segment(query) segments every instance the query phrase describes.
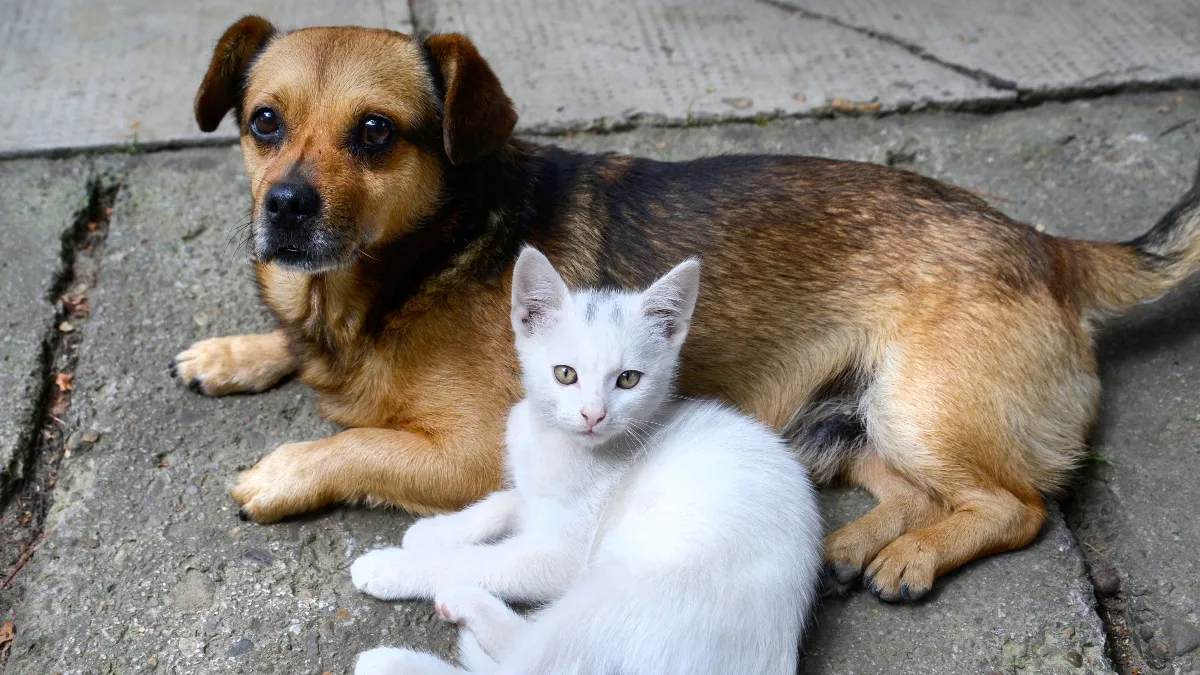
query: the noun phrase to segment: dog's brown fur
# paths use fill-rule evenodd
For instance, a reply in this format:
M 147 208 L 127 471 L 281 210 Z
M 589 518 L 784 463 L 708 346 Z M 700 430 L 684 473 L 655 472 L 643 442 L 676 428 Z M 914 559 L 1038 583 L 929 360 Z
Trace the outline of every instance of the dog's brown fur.
M 212 130 L 230 107 L 237 113 L 259 230 L 265 191 L 282 180 L 306 180 L 322 198 L 317 229 L 348 244 L 335 264 L 312 273 L 283 266 L 256 248 L 258 286 L 282 328 L 269 335 L 203 340 L 177 357 L 178 376 L 209 394 L 263 390 L 293 370 L 320 393 L 323 414 L 351 430 L 321 441 L 284 445 L 240 476 L 233 493 L 248 516 L 265 523 L 342 500 L 397 505 L 418 513 L 459 507 L 500 486 L 504 414 L 520 395 L 509 326 L 509 274 L 519 246 L 528 242 L 545 251 L 573 285 L 643 286 L 687 255 L 704 258 L 704 279 L 680 379 L 684 393 L 726 398 L 787 433 L 820 480 L 842 476 L 870 490 L 880 502 L 872 512 L 827 538 L 829 572 L 843 584 L 863 573 L 884 599 L 913 599 L 929 591 L 935 577 L 984 554 L 1023 547 L 1035 538 L 1046 515 L 1041 495 L 1058 489 L 1080 458 L 1085 434 L 1096 413 L 1099 387 L 1091 341 L 1093 318 L 1162 294 L 1200 265 L 1200 186 L 1146 235 L 1125 245 L 1055 239 L 1010 220 L 967 192 L 913 174 L 870 165 L 800 157 L 730 157 L 675 164 L 618 156 L 587 156 L 510 140 L 516 114 L 493 73 L 466 38 L 452 34 L 419 41 L 393 32 L 355 28 L 308 29 L 280 36 L 262 19 L 246 17 L 223 35 L 195 104 L 200 127 Z M 400 138 L 382 155 L 363 156 L 346 140 L 368 112 L 392 119 Z M 249 130 L 252 115 L 270 105 L 284 122 L 282 139 L 262 143 Z

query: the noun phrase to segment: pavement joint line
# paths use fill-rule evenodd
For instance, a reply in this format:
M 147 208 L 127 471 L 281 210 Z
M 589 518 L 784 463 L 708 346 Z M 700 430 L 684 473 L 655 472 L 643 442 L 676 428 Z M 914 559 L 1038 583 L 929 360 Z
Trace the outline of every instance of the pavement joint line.
M 762 3 L 805 18 L 824 22 L 837 27 L 853 31 L 861 35 L 905 49 L 919 58 L 960 74 L 992 88 L 1007 91 L 1019 91 L 1018 83 L 998 76 L 981 69 L 971 68 L 945 60 L 931 53 L 919 44 L 911 42 L 887 33 L 852 24 L 829 15 L 798 6 L 785 3 L 780 0 L 757 0 Z
M 936 113 L 991 115 L 1034 108 L 1046 103 L 1067 103 L 1108 98 L 1130 94 L 1200 90 L 1200 74 L 1193 77 L 1182 77 L 1154 82 L 1138 82 L 1110 85 L 1064 87 L 1052 90 L 1035 90 L 1017 89 L 1017 96 L 1007 100 L 985 99 L 968 99 L 950 102 L 922 101 L 874 112 L 857 112 L 835 109 L 831 106 L 797 113 L 763 113 L 753 117 L 726 119 L 693 119 L 682 121 L 665 120 L 658 115 L 635 115 L 623 122 L 613 123 L 609 120 L 598 119 L 580 126 L 551 126 L 515 131 L 517 137 L 549 140 L 583 134 L 608 135 L 625 133 L 643 129 L 709 129 L 728 126 L 755 125 L 809 119 L 836 119 L 866 117 L 880 119 L 901 115 Z M 147 154 L 207 147 L 226 147 L 240 144 L 239 138 L 219 137 L 142 142 L 129 142 L 30 150 L 0 151 L 0 162 L 33 158 L 62 159 L 80 156 L 97 156 L 119 154 Z M 1198 121 L 1193 118 L 1160 133 L 1165 136 Z M 770 3 L 774 0 L 757 0 Z
M 1098 572 L 1105 570 L 1119 575 L 1119 567 L 1104 554 L 1104 549 L 1098 549 L 1087 541 L 1079 520 L 1079 495 L 1073 493 L 1061 502 L 1065 523 L 1082 555 L 1087 581 L 1091 585 L 1095 599 L 1094 611 L 1101 623 L 1106 641 L 1104 654 L 1117 673 L 1145 673 L 1151 670 L 1143 657 L 1128 613 L 1127 590 L 1119 584 L 1115 592 L 1103 593 L 1099 590 L 1096 578 Z M 1084 466 L 1080 472 L 1090 471 L 1091 466 Z
M 32 534 L 11 567 L 0 569 L 0 592 L 9 591 L 0 600 L 15 606 L 21 599 L 23 589 L 8 590 L 24 566 L 33 556 L 44 537 L 45 520 L 54 502 L 58 468 L 69 442 L 67 414 L 70 409 L 74 375 L 82 342 L 82 330 L 88 322 L 90 310 L 85 297 L 71 295 L 72 289 L 82 282 L 88 284 L 85 293 L 95 289 L 100 272 L 99 265 L 107 237 L 109 217 L 121 184 L 111 176 L 98 174 L 91 169 L 86 202 L 76 214 L 73 225 L 62 234 L 61 268 L 48 289 L 48 300 L 57 306 L 53 332 L 44 342 L 41 376 L 46 382 L 34 414 L 33 435 L 24 451 L 29 468 L 21 479 L 8 486 L 0 498 L 0 511 L 5 521 L 18 522 Z M 0 672 L 7 661 L 7 653 L 0 653 Z M 8 610 L 0 610 L 0 615 L 6 615 Z
M 409 14 L 409 20 L 413 30 L 413 36 L 422 39 L 435 32 L 436 6 L 429 0 L 408 0 Z

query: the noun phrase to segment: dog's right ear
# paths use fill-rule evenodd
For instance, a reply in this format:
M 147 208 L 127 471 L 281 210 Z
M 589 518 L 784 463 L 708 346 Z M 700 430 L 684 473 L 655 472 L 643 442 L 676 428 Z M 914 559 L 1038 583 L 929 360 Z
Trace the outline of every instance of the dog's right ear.
M 277 33 L 273 25 L 261 17 L 248 14 L 227 29 L 217 43 L 208 70 L 195 98 L 194 107 L 195 117 L 200 129 L 205 132 L 211 132 L 215 130 L 226 113 L 240 103 L 242 77 L 254 56 L 270 37 Z
M 445 152 L 454 166 L 464 165 L 500 149 L 509 139 L 518 118 L 511 100 L 505 93 L 498 78 L 468 38 L 459 34 L 439 34 L 427 38 L 424 44 L 434 62 L 444 90 L 443 111 L 443 139 Z

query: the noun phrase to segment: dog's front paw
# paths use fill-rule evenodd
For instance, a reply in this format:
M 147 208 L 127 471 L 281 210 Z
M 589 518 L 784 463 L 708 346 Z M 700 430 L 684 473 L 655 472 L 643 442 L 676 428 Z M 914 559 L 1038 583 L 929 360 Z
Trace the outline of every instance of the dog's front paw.
M 239 516 L 243 519 L 266 523 L 275 522 L 286 517 L 312 511 L 326 504 L 321 487 L 320 479 L 323 474 L 320 465 L 313 466 L 312 458 L 314 446 L 320 442 L 305 442 L 282 445 L 252 468 L 240 473 L 231 494 L 241 506 Z
M 361 556 L 351 565 L 350 570 L 352 582 L 359 591 L 383 600 L 396 600 L 420 597 L 427 594 L 420 593 L 418 571 L 412 568 L 410 552 L 397 548 L 387 548 L 369 552 Z
M 210 396 L 220 396 L 233 393 L 264 391 L 295 369 L 285 341 L 281 334 L 272 333 L 265 335 L 246 335 L 212 338 L 196 342 L 170 362 L 170 373 L 192 389 Z
M 937 550 L 913 534 L 906 534 L 892 542 L 877 555 L 864 574 L 864 584 L 880 599 L 890 602 L 918 600 L 926 595 L 932 588 L 936 575 L 939 556 Z
M 355 675 L 416 675 L 427 673 L 444 672 L 448 666 L 435 656 L 407 649 L 380 647 L 361 653 L 358 657 L 354 671 Z

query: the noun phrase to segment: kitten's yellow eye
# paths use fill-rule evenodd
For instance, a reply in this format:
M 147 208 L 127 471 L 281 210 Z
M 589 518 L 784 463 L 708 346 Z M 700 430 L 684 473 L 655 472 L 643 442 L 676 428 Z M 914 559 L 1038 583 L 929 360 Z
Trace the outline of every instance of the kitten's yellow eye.
M 617 379 L 617 387 L 624 389 L 631 389 L 639 383 L 642 373 L 634 370 L 628 370 L 621 373 Z
M 555 376 L 559 383 L 566 385 L 574 384 L 578 379 L 576 371 L 572 367 L 564 365 L 554 366 Z

